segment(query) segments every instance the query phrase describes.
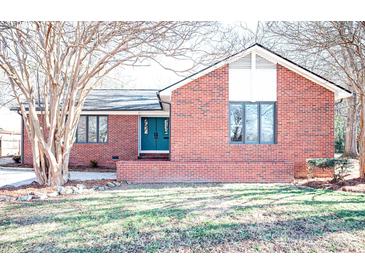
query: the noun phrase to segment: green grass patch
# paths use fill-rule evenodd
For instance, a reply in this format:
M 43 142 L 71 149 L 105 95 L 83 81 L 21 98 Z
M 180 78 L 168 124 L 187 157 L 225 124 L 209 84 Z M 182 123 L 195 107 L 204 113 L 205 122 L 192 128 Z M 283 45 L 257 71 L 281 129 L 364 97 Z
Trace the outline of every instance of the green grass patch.
M 301 189 L 288 185 L 240 184 L 162 184 L 160 185 L 131 185 L 127 189 L 102 192 L 65 198 L 27 203 L 0 203 L 0 252 L 365 252 L 365 195 L 358 194 L 309 189 Z

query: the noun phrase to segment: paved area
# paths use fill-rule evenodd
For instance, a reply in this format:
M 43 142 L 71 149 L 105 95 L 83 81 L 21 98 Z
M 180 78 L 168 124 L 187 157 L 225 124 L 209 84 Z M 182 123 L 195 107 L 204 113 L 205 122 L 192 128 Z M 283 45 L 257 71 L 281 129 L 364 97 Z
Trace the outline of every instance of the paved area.
M 0 165 L 2 165 L 9 164 L 14 162 L 12 159 L 12 157 L 0 157 Z
M 35 174 L 31 169 L 17 168 L 12 168 L 0 167 L 0 187 L 6 185 L 10 185 L 17 186 L 24 185 L 32 183 L 35 179 Z M 78 180 L 82 181 L 87 180 L 110 179 L 115 179 L 116 177 L 115 172 L 90 172 L 70 171 L 70 178 L 73 180 Z

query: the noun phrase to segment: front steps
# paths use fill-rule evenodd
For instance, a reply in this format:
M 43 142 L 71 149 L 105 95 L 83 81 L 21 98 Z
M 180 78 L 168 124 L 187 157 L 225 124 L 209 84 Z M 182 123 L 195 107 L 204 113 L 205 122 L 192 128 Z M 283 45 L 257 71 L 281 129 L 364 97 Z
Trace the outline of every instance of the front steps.
M 169 153 L 140 153 L 140 155 L 138 157 L 139 160 L 144 160 L 167 161 L 169 160 Z

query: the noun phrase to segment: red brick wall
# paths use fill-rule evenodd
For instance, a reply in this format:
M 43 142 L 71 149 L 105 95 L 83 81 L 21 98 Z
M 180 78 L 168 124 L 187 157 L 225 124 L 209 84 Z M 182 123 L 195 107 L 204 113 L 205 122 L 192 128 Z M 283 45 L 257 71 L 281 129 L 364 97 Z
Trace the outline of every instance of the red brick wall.
M 224 162 L 220 161 L 212 162 L 194 162 L 154 161 L 117 161 L 118 179 L 134 183 L 179 182 L 224 182 L 228 183 L 243 182 L 252 182 L 273 183 L 277 182 L 288 183 L 293 180 L 293 167 L 292 163 L 284 162 L 271 162 L 264 166 L 263 162 Z
M 333 157 L 334 153 L 334 97 L 333 93 L 305 78 L 279 65 L 277 69 L 277 144 L 230 144 L 228 127 L 229 115 L 228 86 L 228 65 L 225 65 L 172 92 L 171 133 L 171 161 L 223 161 L 227 162 L 248 161 L 288 161 L 293 163 L 296 177 L 306 176 L 305 159 L 312 157 Z
M 119 160 L 135 160 L 138 156 L 138 116 L 126 115 L 108 115 L 108 143 L 102 144 L 74 144 L 71 152 L 70 163 L 71 166 L 76 166 L 81 165 L 86 166 L 90 166 L 90 160 L 96 160 L 99 166 L 108 167 L 115 167 L 115 161 L 112 160 L 112 156 L 119 156 Z M 32 153 L 29 141 L 25 135 L 24 150 L 24 158 L 25 164 L 32 164 Z

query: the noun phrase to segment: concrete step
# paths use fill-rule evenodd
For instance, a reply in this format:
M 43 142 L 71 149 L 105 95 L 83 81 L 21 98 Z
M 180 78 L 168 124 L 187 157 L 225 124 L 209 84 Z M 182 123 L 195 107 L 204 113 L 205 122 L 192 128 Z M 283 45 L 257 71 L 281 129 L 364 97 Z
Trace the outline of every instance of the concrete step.
M 169 153 L 141 153 L 138 158 L 138 159 L 143 160 L 169 160 Z

